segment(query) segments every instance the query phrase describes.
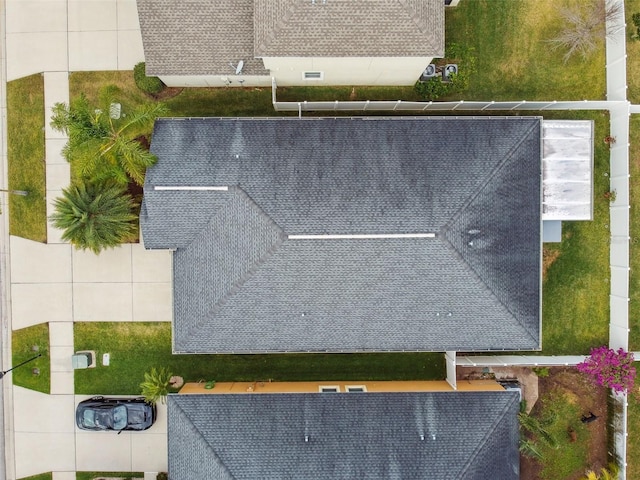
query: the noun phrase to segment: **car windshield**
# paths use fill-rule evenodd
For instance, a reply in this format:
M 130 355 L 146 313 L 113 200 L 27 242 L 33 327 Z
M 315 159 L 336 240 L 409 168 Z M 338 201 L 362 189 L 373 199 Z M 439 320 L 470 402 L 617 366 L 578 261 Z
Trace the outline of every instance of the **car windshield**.
M 113 430 L 119 430 L 124 429 L 127 425 L 127 410 L 124 405 L 120 405 L 115 407 L 112 411 L 113 419 Z

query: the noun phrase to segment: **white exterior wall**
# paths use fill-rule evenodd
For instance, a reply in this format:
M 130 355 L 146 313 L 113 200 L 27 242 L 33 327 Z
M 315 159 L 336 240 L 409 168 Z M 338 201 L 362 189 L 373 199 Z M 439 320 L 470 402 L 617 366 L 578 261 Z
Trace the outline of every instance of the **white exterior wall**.
M 321 57 L 316 58 L 300 57 L 268 57 L 263 59 L 264 65 L 275 79 L 278 86 L 348 85 L 372 85 L 409 86 L 415 83 L 428 64 L 432 61 L 433 57 L 355 57 L 343 58 Z M 304 79 L 304 72 L 322 72 L 322 79 Z
M 246 86 L 257 87 L 271 87 L 271 76 L 260 76 L 238 75 L 231 74 L 229 75 L 213 75 L 209 76 L 199 75 L 187 75 L 165 76 L 158 76 L 168 87 L 236 87 Z M 243 84 L 239 80 L 244 80 Z

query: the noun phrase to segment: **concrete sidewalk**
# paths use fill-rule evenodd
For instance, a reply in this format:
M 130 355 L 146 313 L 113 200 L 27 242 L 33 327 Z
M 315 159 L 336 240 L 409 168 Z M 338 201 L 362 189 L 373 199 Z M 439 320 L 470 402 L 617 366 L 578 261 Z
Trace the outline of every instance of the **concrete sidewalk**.
M 74 396 L 74 377 L 70 359 L 73 352 L 73 323 L 77 321 L 170 321 L 172 316 L 171 257 L 169 252 L 148 252 L 140 245 L 125 245 L 97 256 L 91 253 L 78 251 L 62 241 L 59 231 L 48 224 L 48 244 L 42 244 L 16 237 L 4 237 L 4 247 L 11 250 L 10 283 L 11 312 L 4 312 L 8 329 L 13 330 L 45 322 L 49 323 L 51 372 L 51 395 L 46 395 L 5 383 L 5 402 L 10 426 L 5 428 L 7 457 L 7 476 L 11 479 L 52 471 L 54 480 L 75 480 L 75 470 L 106 471 L 162 471 L 167 469 L 166 410 L 160 405 L 158 422 L 146 432 L 114 434 L 79 431 L 75 426 L 75 405 L 84 398 Z M 129 70 L 144 57 L 135 0 L 6 0 L 2 5 L 6 15 L 6 73 L 3 82 L 38 73 L 44 74 L 47 215 L 53 211 L 52 202 L 70 182 L 70 166 L 61 153 L 67 138 L 49 126 L 50 109 L 56 102 L 69 102 L 69 71 Z M 6 165 L 6 145 L 3 145 L 3 157 Z M 2 181 L 7 185 L 6 170 Z

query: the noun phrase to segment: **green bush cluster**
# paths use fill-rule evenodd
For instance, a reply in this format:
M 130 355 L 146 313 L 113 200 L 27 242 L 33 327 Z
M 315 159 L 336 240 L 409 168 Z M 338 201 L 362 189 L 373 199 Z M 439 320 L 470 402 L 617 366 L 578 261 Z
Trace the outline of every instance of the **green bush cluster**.
M 445 96 L 465 91 L 469 87 L 471 75 L 475 72 L 476 64 L 476 59 L 474 55 L 474 48 L 462 45 L 453 42 L 447 49 L 445 53 L 446 64 L 453 63 L 458 64 L 458 73 L 454 74 L 449 77 L 449 82 L 443 82 L 439 76 L 434 77 L 425 82 L 418 81 L 414 86 L 414 91 L 424 99 L 432 101 Z
M 134 68 L 134 80 L 137 87 L 143 92 L 154 95 L 160 93 L 165 87 L 165 85 L 158 77 L 146 75 L 146 66 L 144 62 L 137 63 Z
M 635 39 L 640 39 L 640 13 L 634 13 L 632 16 L 632 22 L 633 24 L 636 28 L 636 32 L 632 34 L 632 38 Z

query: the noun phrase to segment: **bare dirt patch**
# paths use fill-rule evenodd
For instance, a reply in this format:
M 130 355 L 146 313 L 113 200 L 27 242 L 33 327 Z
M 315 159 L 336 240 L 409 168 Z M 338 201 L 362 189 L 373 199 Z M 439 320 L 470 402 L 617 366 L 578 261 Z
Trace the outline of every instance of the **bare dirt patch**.
M 546 276 L 547 271 L 560 255 L 560 250 L 554 249 L 550 249 L 544 246 L 543 251 L 543 280 Z
M 587 462 L 585 470 L 576 472 L 566 480 L 578 480 L 585 475 L 586 470 L 598 471 L 608 465 L 607 441 L 608 405 L 607 401 L 608 393 L 605 388 L 595 386 L 587 376 L 570 367 L 554 367 L 549 369 L 549 375 L 545 378 L 539 378 L 539 398 L 543 400 L 550 395 L 561 393 L 572 403 L 579 407 L 581 414 L 587 416 L 594 414 L 599 418 L 585 425 L 588 431 Z M 540 462 L 524 457 L 521 457 L 521 480 L 537 480 L 542 479 Z M 541 402 L 536 405 L 532 412 L 534 416 L 540 414 L 543 406 Z M 572 432 L 568 431 L 566 436 L 571 437 Z
M 545 400 L 560 396 L 576 407 L 575 418 L 570 419 L 575 426 L 575 430 L 582 430 L 576 441 L 575 431 L 570 428 L 561 432 L 563 444 L 578 445 L 571 442 L 582 441 L 586 443 L 587 457 L 584 466 L 578 469 L 565 480 L 580 480 L 588 470 L 599 471 L 608 464 L 607 426 L 608 420 L 608 391 L 604 388 L 595 386 L 589 378 L 572 367 L 549 367 L 538 370 L 539 376 L 535 375 L 533 369 L 527 367 L 473 368 L 458 367 L 458 381 L 492 378 L 498 379 L 519 379 L 523 392 L 523 396 L 527 402 L 527 411 L 533 416 L 540 418 L 544 417 Z M 545 480 L 543 473 L 543 465 L 539 460 L 521 455 L 520 476 L 521 480 Z M 599 418 L 583 425 L 580 417 L 592 413 Z

